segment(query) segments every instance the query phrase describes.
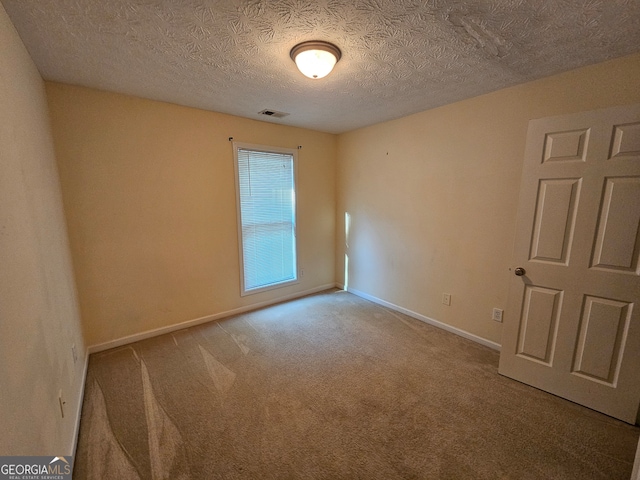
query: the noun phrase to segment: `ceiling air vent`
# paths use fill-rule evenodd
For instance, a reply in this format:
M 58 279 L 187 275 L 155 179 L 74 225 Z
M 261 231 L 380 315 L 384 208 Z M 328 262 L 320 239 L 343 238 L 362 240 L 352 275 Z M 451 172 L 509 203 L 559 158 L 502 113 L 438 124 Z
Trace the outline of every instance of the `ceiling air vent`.
M 275 118 L 281 118 L 285 117 L 289 115 L 289 113 L 283 112 L 278 111 L 269 109 L 266 109 L 259 112 L 258 111 L 259 114 L 269 116 Z

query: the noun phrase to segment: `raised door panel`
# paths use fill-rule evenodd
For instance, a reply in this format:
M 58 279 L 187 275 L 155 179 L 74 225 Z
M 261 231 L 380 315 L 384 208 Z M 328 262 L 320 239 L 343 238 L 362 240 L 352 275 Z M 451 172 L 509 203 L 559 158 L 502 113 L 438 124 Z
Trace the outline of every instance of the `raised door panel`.
M 585 161 L 587 151 L 589 136 L 589 129 L 579 129 L 581 130 L 554 132 L 547 133 L 545 137 L 543 157 L 543 163 L 552 162 L 568 162 Z
M 580 323 L 579 334 L 572 372 L 585 378 L 612 386 L 616 385 L 626 342 L 633 305 L 628 302 L 585 295 Z
M 581 180 L 574 178 L 569 179 L 546 179 L 539 182 L 538 194 L 531 247 L 530 260 L 556 263 L 567 265 L 569 258 L 572 238 L 574 230 L 577 206 L 579 199 Z
M 640 122 L 621 125 L 616 125 L 614 129 L 611 149 L 610 158 L 615 159 L 630 157 L 640 156 Z
M 636 274 L 640 274 L 639 267 L 640 245 L 640 177 L 614 177 L 606 178 L 591 266 L 598 269 Z
M 528 285 L 525 289 L 519 336 L 517 355 L 536 362 L 551 366 L 553 360 L 557 333 L 558 321 L 562 306 L 562 296 L 563 292 L 553 289 L 537 286 Z

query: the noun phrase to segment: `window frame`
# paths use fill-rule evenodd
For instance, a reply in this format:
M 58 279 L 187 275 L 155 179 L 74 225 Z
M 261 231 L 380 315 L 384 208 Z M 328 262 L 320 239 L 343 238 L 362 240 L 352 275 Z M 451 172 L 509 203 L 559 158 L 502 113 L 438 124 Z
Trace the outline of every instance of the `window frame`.
M 240 293 L 241 297 L 281 288 L 299 283 L 299 274 L 298 265 L 299 251 L 297 230 L 298 218 L 298 180 L 297 176 L 298 166 L 298 150 L 289 148 L 239 142 L 233 141 L 233 148 L 234 170 L 235 179 L 236 197 L 236 211 L 240 275 Z M 242 223 L 242 214 L 240 192 L 240 175 L 238 157 L 239 150 L 245 150 L 268 153 L 291 155 L 292 159 L 294 204 L 293 209 L 294 272 L 294 279 L 284 281 L 250 289 L 245 288 L 244 242 Z

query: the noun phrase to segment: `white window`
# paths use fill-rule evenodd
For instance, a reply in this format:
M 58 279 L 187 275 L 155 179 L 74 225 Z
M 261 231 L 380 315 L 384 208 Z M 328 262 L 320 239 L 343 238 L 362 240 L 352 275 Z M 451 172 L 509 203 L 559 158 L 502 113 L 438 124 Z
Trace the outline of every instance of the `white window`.
M 297 150 L 234 143 L 234 151 L 236 175 L 241 274 L 241 294 L 245 295 L 290 284 L 297 281 L 295 170 L 296 166 Z

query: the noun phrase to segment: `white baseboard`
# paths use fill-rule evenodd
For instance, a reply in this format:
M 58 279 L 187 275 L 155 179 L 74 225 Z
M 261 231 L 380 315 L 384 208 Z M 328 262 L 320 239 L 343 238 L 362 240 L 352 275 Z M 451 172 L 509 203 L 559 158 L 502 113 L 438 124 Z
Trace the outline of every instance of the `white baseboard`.
M 88 347 L 88 353 L 95 353 L 168 333 L 238 314 L 258 309 L 267 306 L 298 298 L 316 293 L 333 288 L 335 288 L 335 284 L 331 283 L 300 292 L 257 303 L 218 313 L 159 328 L 138 333 L 110 341 Z
M 495 350 L 500 351 L 501 345 L 492 341 L 436 320 L 418 313 L 399 306 L 352 288 L 347 287 L 347 291 L 353 294 L 370 301 L 407 315 L 418 320 L 447 331 Z
M 79 396 L 77 404 L 77 408 L 75 414 L 74 435 L 72 445 L 71 454 L 75 459 L 77 448 L 79 433 L 82 410 L 83 405 L 87 374 L 88 372 L 89 357 L 89 353 L 88 348 L 85 352 L 85 355 Z

